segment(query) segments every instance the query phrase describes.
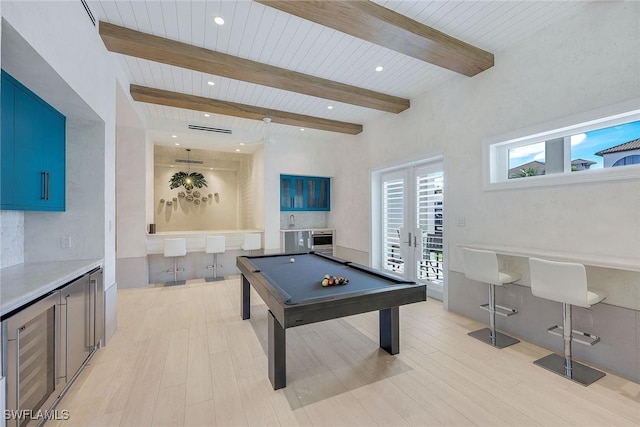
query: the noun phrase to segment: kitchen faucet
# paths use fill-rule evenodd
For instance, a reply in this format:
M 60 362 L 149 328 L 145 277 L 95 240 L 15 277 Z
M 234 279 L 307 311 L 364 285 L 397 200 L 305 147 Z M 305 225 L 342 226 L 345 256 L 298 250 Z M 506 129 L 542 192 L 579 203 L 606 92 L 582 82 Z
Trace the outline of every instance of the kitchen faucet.
M 289 220 L 289 228 L 294 228 L 295 226 L 295 218 L 293 214 L 291 214 Z

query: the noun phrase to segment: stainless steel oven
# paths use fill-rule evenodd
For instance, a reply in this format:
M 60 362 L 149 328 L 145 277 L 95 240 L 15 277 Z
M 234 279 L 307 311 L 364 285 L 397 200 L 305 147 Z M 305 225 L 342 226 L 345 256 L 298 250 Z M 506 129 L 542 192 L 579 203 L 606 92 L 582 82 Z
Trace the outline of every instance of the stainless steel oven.
M 311 250 L 325 254 L 329 255 L 333 255 L 334 243 L 334 234 L 333 230 L 313 230 L 311 233 Z

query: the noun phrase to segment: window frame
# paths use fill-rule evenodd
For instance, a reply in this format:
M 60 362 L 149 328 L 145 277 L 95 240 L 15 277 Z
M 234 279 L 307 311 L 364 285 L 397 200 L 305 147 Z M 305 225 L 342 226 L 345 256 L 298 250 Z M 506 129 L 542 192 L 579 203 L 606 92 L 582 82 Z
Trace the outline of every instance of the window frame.
M 640 165 L 629 165 L 624 167 L 591 169 L 573 173 L 565 168 L 565 172 L 526 177 L 525 179 L 508 179 L 509 164 L 508 151 L 509 149 L 558 138 L 565 138 L 565 156 L 570 148 L 569 137 L 573 135 L 640 120 L 640 97 L 633 100 L 545 123 L 532 127 L 515 131 L 486 139 L 482 141 L 483 185 L 485 191 L 577 184 L 619 180 L 640 179 Z M 565 163 L 571 159 L 566 157 Z

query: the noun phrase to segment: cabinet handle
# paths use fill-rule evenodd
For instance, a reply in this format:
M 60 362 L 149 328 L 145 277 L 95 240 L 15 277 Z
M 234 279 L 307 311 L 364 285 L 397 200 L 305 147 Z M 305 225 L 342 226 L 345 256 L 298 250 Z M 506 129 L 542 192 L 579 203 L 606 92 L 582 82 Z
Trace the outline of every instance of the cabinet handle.
M 46 200 L 48 201 L 50 197 L 50 173 L 48 172 L 46 172 Z
M 68 300 L 71 295 L 67 295 L 63 298 L 65 298 L 65 354 L 64 369 L 65 381 L 68 381 L 70 378 L 68 370 L 69 348 L 69 304 Z
M 21 402 L 20 401 L 20 346 L 20 333 L 25 330 L 26 326 L 22 326 L 17 329 L 16 334 L 16 368 L 15 372 L 16 382 L 16 409 L 21 409 L 20 406 Z
M 43 171 L 41 173 L 41 200 L 46 200 L 46 173 L 47 172 Z

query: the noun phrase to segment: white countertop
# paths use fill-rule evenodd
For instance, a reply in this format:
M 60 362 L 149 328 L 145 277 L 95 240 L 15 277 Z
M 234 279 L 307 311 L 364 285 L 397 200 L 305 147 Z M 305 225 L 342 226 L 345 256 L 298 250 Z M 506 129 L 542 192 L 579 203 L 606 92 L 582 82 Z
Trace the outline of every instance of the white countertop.
M 102 265 L 103 259 L 38 262 L 20 264 L 0 269 L 0 315 L 2 316 L 79 277 L 91 270 Z
M 549 250 L 537 249 L 522 247 L 512 247 L 480 243 L 464 243 L 457 246 L 466 247 L 473 249 L 490 250 L 502 255 L 521 257 L 535 257 L 558 261 L 563 261 L 579 263 L 590 266 L 630 271 L 640 272 L 640 259 L 632 258 L 615 257 L 604 255 L 573 253 Z
M 188 253 L 195 252 L 204 252 L 206 245 L 206 236 L 225 236 L 225 241 L 226 250 L 240 250 L 243 242 L 243 234 L 264 233 L 263 229 L 234 229 L 232 230 L 205 230 L 183 231 L 172 231 L 158 232 L 154 234 L 147 234 L 146 244 L 147 250 L 147 255 L 152 255 L 163 254 L 164 250 L 164 239 L 171 238 L 186 238 L 186 248 Z
M 330 228 L 286 228 L 284 229 L 280 229 L 281 232 L 300 231 L 334 231 L 334 229 Z
M 239 234 L 256 233 L 262 233 L 265 231 L 261 229 L 234 229 L 230 230 L 199 230 L 177 231 L 167 231 L 159 232 L 152 234 L 147 234 L 147 238 L 159 238 L 189 236 L 217 235 Z

